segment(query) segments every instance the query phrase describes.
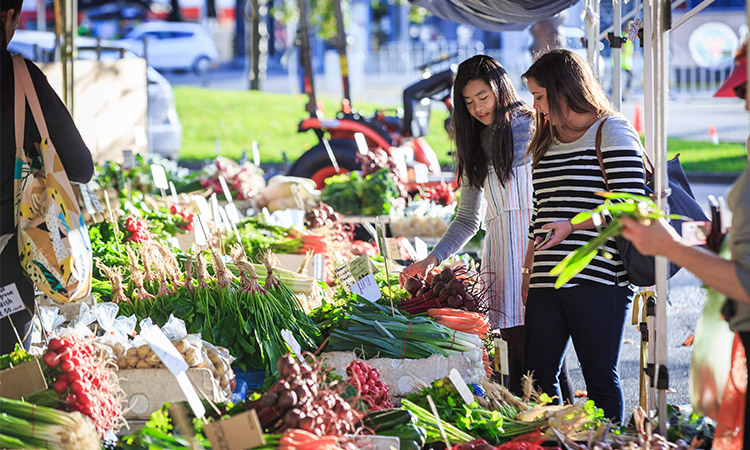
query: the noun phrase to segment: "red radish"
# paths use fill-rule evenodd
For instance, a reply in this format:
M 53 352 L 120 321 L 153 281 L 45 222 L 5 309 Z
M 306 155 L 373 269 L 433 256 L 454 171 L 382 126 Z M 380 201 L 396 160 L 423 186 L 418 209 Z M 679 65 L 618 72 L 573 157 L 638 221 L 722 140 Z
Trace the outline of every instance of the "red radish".
M 67 389 L 68 385 L 64 380 L 58 380 L 53 383 L 53 390 L 59 394 L 61 394 Z
M 56 352 L 61 349 L 63 345 L 62 341 L 58 338 L 51 338 L 48 344 L 48 349 L 54 352 Z
M 43 360 L 48 367 L 53 368 L 57 367 L 60 363 L 57 353 L 53 351 L 49 351 L 43 356 Z

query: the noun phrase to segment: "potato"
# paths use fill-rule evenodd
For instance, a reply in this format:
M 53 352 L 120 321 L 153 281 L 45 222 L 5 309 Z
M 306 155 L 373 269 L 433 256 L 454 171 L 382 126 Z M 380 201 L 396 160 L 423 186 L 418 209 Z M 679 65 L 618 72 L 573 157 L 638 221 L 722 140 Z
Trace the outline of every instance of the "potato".
M 145 360 L 141 359 L 142 360 L 138 360 L 137 365 L 136 363 L 135 368 L 150 368 L 151 366 Z
M 152 366 L 161 364 L 161 360 L 160 359 L 156 354 L 152 352 L 144 359 L 148 364 L 152 365 Z
M 143 345 L 139 347 L 138 346 L 137 353 L 138 357 L 142 359 L 144 359 L 152 352 L 151 348 L 147 345 Z
M 126 358 L 124 357 L 122 357 L 118 359 L 117 364 L 120 369 L 126 369 L 130 367 Z
M 128 368 L 131 368 L 136 366 L 139 360 L 140 359 L 136 356 L 128 356 L 130 357 L 126 357 L 127 365 Z
M 182 339 L 184 340 L 180 340 L 172 341 L 173 344 L 181 354 L 184 352 L 187 346 L 186 340 Z
M 131 347 L 125 352 L 125 356 L 128 357 L 137 357 L 137 353 L 138 349 L 135 347 Z
M 228 378 L 226 377 L 220 377 L 219 379 L 220 385 L 222 390 L 226 390 L 229 386 Z
M 200 354 L 196 349 L 191 347 L 184 355 L 186 361 L 190 367 L 196 366 L 196 365 L 200 363 L 201 357 L 200 359 Z

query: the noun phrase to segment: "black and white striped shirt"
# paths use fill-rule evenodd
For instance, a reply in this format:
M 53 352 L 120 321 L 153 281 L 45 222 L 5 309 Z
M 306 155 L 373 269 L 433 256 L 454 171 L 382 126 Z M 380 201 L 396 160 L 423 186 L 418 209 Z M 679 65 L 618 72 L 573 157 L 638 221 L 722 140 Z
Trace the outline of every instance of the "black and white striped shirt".
M 580 212 L 590 211 L 605 201 L 594 193 L 606 190 L 595 149 L 595 138 L 601 119 L 589 128 L 583 136 L 571 143 L 552 143 L 533 171 L 534 209 L 528 239 L 545 234 L 541 227 L 545 224 L 560 220 L 569 220 Z M 644 195 L 644 176 L 641 141 L 637 133 L 627 119 L 617 116 L 609 116 L 602 129 L 601 152 L 610 190 L 640 195 Z M 584 245 L 599 233 L 594 228 L 586 230 L 576 230 L 560 243 L 548 249 L 535 252 L 530 287 L 553 287 L 557 277 L 549 275 L 549 271 L 571 252 Z M 597 283 L 624 286 L 629 284 L 625 270 L 613 239 L 608 239 L 605 250 L 612 255 L 612 260 L 598 254 L 587 267 L 562 287 L 570 287 L 581 284 Z

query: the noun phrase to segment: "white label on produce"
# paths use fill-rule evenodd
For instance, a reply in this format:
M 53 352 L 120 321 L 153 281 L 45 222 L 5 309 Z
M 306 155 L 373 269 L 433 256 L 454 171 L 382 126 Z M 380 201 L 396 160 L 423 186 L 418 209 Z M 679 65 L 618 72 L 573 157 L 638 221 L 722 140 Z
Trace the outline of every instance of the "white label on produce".
M 252 144 L 252 150 L 253 162 L 255 166 L 260 167 L 260 158 L 259 149 L 257 141 L 253 141 Z
M 428 175 L 429 171 L 427 165 L 420 163 L 414 164 L 414 179 L 415 183 L 419 184 L 428 183 Z
M 167 179 L 165 170 L 163 166 L 156 164 L 151 164 L 151 170 L 153 179 L 155 187 L 159 189 L 165 189 L 163 190 L 169 189 L 169 184 Z
M 227 202 L 231 203 L 233 202 L 232 195 L 228 187 L 227 183 L 225 179 L 222 175 L 219 175 L 219 181 L 225 196 Z
M 463 379 L 459 373 L 456 368 L 452 368 L 449 375 L 450 379 L 457 389 L 459 394 L 467 405 L 471 404 L 474 400 L 473 394 L 471 393 Z
M 192 197 L 193 201 L 196 205 L 200 214 L 206 216 L 210 215 L 211 213 L 208 203 L 205 197 L 198 195 L 193 195 Z
M 388 251 L 385 234 L 385 226 L 383 222 L 378 218 L 376 222 L 377 245 L 381 256 L 384 260 L 389 258 Z
M 367 143 L 366 139 L 363 133 L 359 132 L 356 132 L 354 136 L 355 137 L 355 141 L 357 145 L 358 151 L 360 154 L 365 155 L 369 153 L 369 147 Z
M 176 189 L 174 183 L 171 181 L 169 181 L 169 184 L 170 192 L 172 196 L 174 202 L 177 203 L 178 200 L 177 195 Z
M 0 288 L 0 318 L 8 316 L 24 309 L 24 305 L 15 283 L 10 284 Z
M 293 353 L 301 359 L 301 346 L 293 335 L 290 331 L 286 329 L 282 329 L 280 332 L 282 338 L 287 344 L 290 348 Z
M 370 273 L 366 276 L 358 280 L 351 286 L 351 290 L 355 293 L 374 303 L 381 298 L 382 294 L 375 279 L 374 275 Z
M 427 245 L 423 240 L 418 237 L 413 238 L 415 242 L 414 247 L 415 245 L 416 256 L 417 260 L 421 260 L 425 259 L 428 255 L 428 249 Z
M 226 205 L 225 209 L 228 216 L 228 218 L 231 224 L 235 224 L 239 222 L 240 221 L 240 217 L 239 212 L 237 208 L 234 203 L 230 203 Z

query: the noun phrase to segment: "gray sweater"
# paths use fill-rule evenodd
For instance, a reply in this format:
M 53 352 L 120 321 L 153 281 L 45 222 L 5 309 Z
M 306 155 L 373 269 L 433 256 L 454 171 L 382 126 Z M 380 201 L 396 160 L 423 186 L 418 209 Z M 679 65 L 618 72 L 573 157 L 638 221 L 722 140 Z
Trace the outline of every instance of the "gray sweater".
M 454 254 L 464 247 L 480 228 L 483 196 L 484 189 L 470 186 L 463 177 L 460 197 L 458 203 L 458 209 L 455 218 L 431 253 L 441 262 Z M 531 130 L 532 118 L 516 113 L 511 120 L 513 135 L 513 167 L 521 166 L 526 164 L 526 150 L 531 137 Z M 488 155 L 496 149 L 490 148 L 495 125 L 484 128 L 480 137 L 482 148 Z M 487 176 L 495 176 L 493 171 L 489 171 Z

